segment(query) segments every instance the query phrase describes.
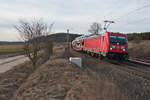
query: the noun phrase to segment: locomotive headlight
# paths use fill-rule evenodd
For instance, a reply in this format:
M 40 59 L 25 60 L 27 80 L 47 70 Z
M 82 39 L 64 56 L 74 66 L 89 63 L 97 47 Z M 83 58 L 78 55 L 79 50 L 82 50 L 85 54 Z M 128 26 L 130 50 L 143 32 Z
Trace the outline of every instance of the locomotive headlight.
M 110 50 L 114 49 L 116 47 L 114 46 L 110 46 Z
M 126 50 L 126 47 L 125 48 L 124 46 L 120 48 L 124 51 Z

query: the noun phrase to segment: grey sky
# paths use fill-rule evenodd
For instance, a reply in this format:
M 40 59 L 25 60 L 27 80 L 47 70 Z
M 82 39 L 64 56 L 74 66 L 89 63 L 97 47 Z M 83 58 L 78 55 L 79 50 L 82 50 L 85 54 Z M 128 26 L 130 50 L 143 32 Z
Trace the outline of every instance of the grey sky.
M 65 32 L 67 28 L 71 29 L 71 33 L 72 32 L 83 34 L 87 34 L 88 33 L 89 25 L 93 22 L 99 22 L 103 24 L 102 22 L 107 19 L 108 20 L 114 20 L 116 23 L 110 26 L 109 30 L 111 31 L 118 32 L 141 32 L 150 31 L 150 12 L 149 14 L 150 6 L 150 1 L 148 0 L 0 0 L 0 41 L 15 41 L 19 40 L 19 35 L 13 27 L 13 24 L 17 24 L 19 18 L 20 19 L 28 19 L 39 18 L 43 18 L 44 21 L 48 23 L 55 22 L 55 24 L 53 28 L 53 32 Z

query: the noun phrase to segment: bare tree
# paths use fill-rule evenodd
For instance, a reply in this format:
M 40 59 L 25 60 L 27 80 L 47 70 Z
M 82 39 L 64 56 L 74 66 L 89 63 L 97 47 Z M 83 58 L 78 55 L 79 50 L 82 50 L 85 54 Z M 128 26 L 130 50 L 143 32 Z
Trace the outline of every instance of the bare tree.
M 90 29 L 88 31 L 94 34 L 98 34 L 102 29 L 101 24 L 96 22 L 94 22 L 90 27 Z
M 50 25 L 50 27 L 40 19 L 41 20 L 33 20 L 29 21 L 25 20 L 21 20 L 19 21 L 19 25 L 15 25 L 16 30 L 20 33 L 20 35 L 25 42 L 24 47 L 25 56 L 26 54 L 28 58 L 29 56 L 29 58 L 34 66 L 35 66 L 38 59 L 39 52 L 41 49 L 43 45 L 40 44 L 47 44 L 43 42 L 47 42 L 47 39 L 42 39 L 41 41 L 41 37 L 46 37 L 50 32 L 53 24 Z M 42 42 L 44 43 L 41 43 Z

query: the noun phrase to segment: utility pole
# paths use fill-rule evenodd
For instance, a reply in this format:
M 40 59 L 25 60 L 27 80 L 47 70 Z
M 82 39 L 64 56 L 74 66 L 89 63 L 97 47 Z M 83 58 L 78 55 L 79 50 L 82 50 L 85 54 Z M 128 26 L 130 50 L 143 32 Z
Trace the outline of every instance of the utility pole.
M 67 41 L 69 47 L 69 29 L 67 29 Z
M 69 29 L 67 29 L 67 49 L 66 47 L 67 51 L 67 55 L 69 59 L 70 56 L 70 49 L 69 36 Z
M 106 20 L 105 19 L 104 24 L 105 22 L 104 29 L 107 33 L 107 30 L 110 25 L 111 24 L 116 22 L 113 21 Z

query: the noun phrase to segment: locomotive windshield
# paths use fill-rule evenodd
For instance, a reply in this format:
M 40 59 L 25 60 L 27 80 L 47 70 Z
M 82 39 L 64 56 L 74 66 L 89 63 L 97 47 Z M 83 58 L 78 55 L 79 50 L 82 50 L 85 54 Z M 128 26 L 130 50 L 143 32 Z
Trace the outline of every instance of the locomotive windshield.
M 109 37 L 110 43 L 115 44 L 120 43 L 118 44 L 125 45 L 126 43 L 126 37 L 124 36 L 120 36 L 110 35 Z

